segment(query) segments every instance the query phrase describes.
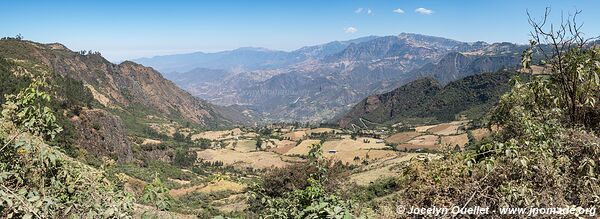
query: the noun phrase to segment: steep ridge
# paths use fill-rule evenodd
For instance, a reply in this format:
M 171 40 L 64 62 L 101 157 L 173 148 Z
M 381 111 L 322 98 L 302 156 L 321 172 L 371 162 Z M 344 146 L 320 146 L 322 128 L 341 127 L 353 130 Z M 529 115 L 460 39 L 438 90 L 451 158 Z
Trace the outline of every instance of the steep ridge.
M 452 81 L 468 76 L 484 72 L 494 72 L 506 68 L 513 68 L 518 65 L 520 58 L 519 54 L 500 56 L 468 56 L 458 52 L 451 52 L 443 57 L 437 64 L 429 63 L 422 67 L 411 72 L 412 78 L 431 77 L 443 84 L 446 84 Z
M 508 71 L 494 73 L 487 73 L 470 76 L 451 82 L 443 87 L 435 80 L 431 78 L 423 78 L 412 82 L 386 93 L 367 97 L 357 104 L 338 120 L 338 124 L 343 127 L 349 127 L 352 123 L 361 127 L 361 119 L 380 124 L 394 124 L 400 122 L 421 121 L 434 122 L 450 121 L 461 115 L 473 118 L 482 117 L 485 108 L 490 107 L 498 101 L 499 97 L 509 89 L 509 79 L 516 74 Z

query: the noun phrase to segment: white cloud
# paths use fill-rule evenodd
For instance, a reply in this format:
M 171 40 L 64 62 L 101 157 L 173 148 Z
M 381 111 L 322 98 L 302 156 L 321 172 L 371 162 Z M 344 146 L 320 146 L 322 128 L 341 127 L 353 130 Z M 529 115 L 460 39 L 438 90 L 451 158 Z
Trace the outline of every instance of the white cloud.
M 354 11 L 356 14 L 360 14 L 363 10 L 363 8 L 358 8 Z
M 392 11 L 399 14 L 403 14 L 404 12 L 402 9 L 398 8 Z
M 344 29 L 345 34 L 346 33 L 348 33 L 352 34 L 357 32 L 358 30 L 357 28 L 353 27 L 348 27 Z
M 372 15 L 373 13 L 373 11 L 371 9 L 367 9 L 367 15 Z
M 414 12 L 425 15 L 429 15 L 433 13 L 434 13 L 434 11 L 429 9 L 423 8 L 418 8 L 414 10 L 416 11 Z

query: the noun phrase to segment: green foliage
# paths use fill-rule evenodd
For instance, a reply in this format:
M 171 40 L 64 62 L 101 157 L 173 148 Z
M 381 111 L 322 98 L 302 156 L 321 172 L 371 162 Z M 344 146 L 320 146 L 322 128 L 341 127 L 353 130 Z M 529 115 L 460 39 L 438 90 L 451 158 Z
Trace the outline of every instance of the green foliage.
M 5 95 L 15 94 L 21 90 L 27 87 L 31 82 L 30 78 L 22 75 L 20 76 L 15 75 L 12 71 L 17 71 L 17 65 L 11 61 L 4 58 L 0 57 L 0 80 L 0 97 L 0 103 L 6 102 Z
M 109 171 L 116 173 L 121 172 L 134 177 L 138 178 L 147 182 L 151 182 L 153 180 L 153 176 L 157 173 L 161 179 L 166 181 L 168 185 L 167 178 L 177 179 L 184 180 L 191 180 L 194 176 L 193 174 L 182 171 L 181 169 L 168 163 L 160 161 L 154 160 L 149 160 L 142 166 L 134 164 L 128 164 L 116 165 Z
M 210 139 L 202 138 L 198 139 L 200 140 L 196 140 L 196 145 L 202 149 L 209 149 L 211 146 L 212 142 Z
M 257 152 L 258 151 L 262 149 L 262 143 L 263 145 L 262 139 L 260 135 L 258 135 L 256 139 L 256 144 L 255 144 Z
M 210 204 L 211 202 L 229 197 L 231 195 L 232 195 L 230 191 L 219 191 L 217 192 L 206 193 L 202 192 L 194 192 L 186 194 L 176 199 L 173 205 L 173 210 L 180 211 L 187 213 L 194 213 L 200 217 L 198 218 L 213 218 L 214 215 L 222 215 L 224 214 Z M 202 209 L 202 211 L 198 212 L 199 209 Z
M 169 194 L 169 190 L 156 175 L 153 181 L 145 186 L 144 189 L 143 194 L 141 198 L 142 203 L 151 204 L 157 208 L 157 209 L 162 211 L 170 209 L 172 204 L 172 199 Z
M 269 175 L 264 185 L 255 185 L 251 192 L 252 196 L 251 207 L 253 211 L 259 214 L 264 218 L 354 218 L 352 212 L 353 206 L 353 202 L 349 200 L 344 200 L 330 192 L 328 192 L 325 185 L 333 187 L 336 181 L 329 178 L 331 172 L 340 172 L 336 171 L 329 171 L 329 166 L 336 166 L 322 160 L 322 150 L 320 144 L 316 144 L 311 147 L 309 154 L 309 163 L 304 165 L 298 165 L 284 169 L 275 170 L 274 175 Z
M 9 95 L 7 98 L 7 102 L 3 108 L 2 114 L 10 120 L 14 122 L 17 127 L 21 127 L 23 132 L 28 132 L 45 138 L 51 140 L 63 129 L 56 124 L 56 118 L 48 106 L 50 102 L 50 95 L 43 90 L 49 85 L 42 79 L 33 81 L 28 87 L 21 91 L 16 95 Z
M 15 96 L 11 96 L 3 106 L 0 124 L 0 218 L 59 218 L 76 217 L 99 218 L 131 218 L 133 198 L 128 194 L 118 191 L 105 177 L 104 173 L 79 162 L 73 160 L 50 146 L 46 145 L 41 137 L 51 139 L 62 129 L 55 123 L 56 117 L 47 105 L 50 101 L 49 95 L 42 90 L 46 84 L 42 80 L 36 80 L 28 87 Z
M 188 134 L 187 136 L 180 132 L 178 128 L 173 135 L 173 140 L 178 141 L 176 142 L 193 143 L 193 141 L 191 139 L 191 134 Z
M 354 124 L 363 127 L 363 122 L 367 120 L 373 123 L 380 124 L 395 124 L 401 122 L 405 124 L 421 124 L 445 122 L 449 121 L 456 120 L 458 116 L 463 115 L 470 119 L 480 119 L 490 107 L 497 103 L 501 95 L 509 91 L 508 82 L 512 76 L 517 75 L 515 72 L 505 71 L 486 73 L 470 76 L 451 82 L 443 87 L 437 82 L 429 78 L 419 79 L 387 93 L 378 96 L 380 102 L 377 107 L 367 113 L 362 111 L 365 109 L 366 100 L 364 100 L 347 114 L 347 119 L 351 119 Z M 364 119 L 361 122 L 359 118 Z
M 387 178 L 379 179 L 372 183 L 367 186 L 358 188 L 353 192 L 352 196 L 357 198 L 358 200 L 366 202 L 375 198 L 385 196 L 390 194 L 398 190 L 401 186 L 398 181 L 397 177 L 389 177 Z
M 322 187 L 317 180 L 309 178 L 310 185 L 304 189 L 298 190 L 285 194 L 284 197 L 278 198 L 261 198 L 262 205 L 265 205 L 265 209 L 262 213 L 264 218 L 341 218 L 347 219 L 355 217 L 351 213 L 352 203 L 349 201 L 345 201 L 334 195 L 327 195 Z
M 184 148 L 180 147 L 175 150 L 173 159 L 173 163 L 178 166 L 183 167 L 189 167 L 195 164 L 197 158 L 197 154 L 194 152 L 189 151 Z
M 554 48 L 568 49 L 554 54 L 549 62 L 554 64 L 553 71 L 548 74 L 533 75 L 531 80 L 523 81 L 519 76 L 511 79 L 511 90 L 500 98 L 500 101 L 491 113 L 489 127 L 499 131 L 486 140 L 472 144 L 468 147 L 476 149 L 460 153 L 449 154 L 441 160 L 409 162 L 399 177 L 400 186 L 396 191 L 401 191 L 395 199 L 398 204 L 409 206 L 447 206 L 452 205 L 490 207 L 494 209 L 501 207 L 537 207 L 560 206 L 594 207 L 600 205 L 600 167 L 596 164 L 600 157 L 600 137 L 591 130 L 597 130 L 598 122 L 588 122 L 596 121 L 599 109 L 594 103 L 598 102 L 598 84 L 594 78 L 600 71 L 595 65 L 599 63 L 594 51 L 588 50 L 584 47 L 570 46 L 564 47 L 558 46 Z M 524 67 L 530 66 L 532 52 L 525 52 Z
M 16 96 L 19 91 L 23 90 L 29 86 L 37 86 L 41 92 L 40 95 L 54 97 L 47 101 L 40 97 L 32 97 L 42 105 L 46 106 L 52 111 L 61 113 L 56 114 L 54 119 L 58 126 L 63 129 L 60 135 L 55 136 L 49 143 L 54 146 L 58 146 L 66 153 L 71 156 L 76 157 L 79 153 L 79 149 L 75 144 L 76 132 L 69 118 L 74 115 L 78 115 L 82 108 L 92 106 L 95 102 L 91 93 L 82 83 L 76 80 L 58 75 L 52 72 L 48 72 L 45 68 L 34 65 L 28 62 L 15 62 L 0 58 L 0 89 L 0 102 L 5 102 L 5 97 Z M 35 84 L 31 84 L 34 80 L 39 81 Z

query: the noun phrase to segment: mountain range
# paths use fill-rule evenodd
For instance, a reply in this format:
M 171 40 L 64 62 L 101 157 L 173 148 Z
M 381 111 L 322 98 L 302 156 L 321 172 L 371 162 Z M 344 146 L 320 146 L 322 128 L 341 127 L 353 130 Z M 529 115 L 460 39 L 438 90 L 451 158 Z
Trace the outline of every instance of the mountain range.
M 430 77 L 443 85 L 467 76 L 504 69 L 515 69 L 520 63 L 520 55 L 527 46 L 508 43 L 464 42 L 438 37 L 407 33 L 403 33 L 396 36 L 371 36 L 348 41 L 337 41 L 315 46 L 309 46 L 289 52 L 271 50 L 260 48 L 242 48 L 235 50 L 216 53 L 196 53 L 153 57 L 134 60 L 145 65 L 154 67 L 162 72 L 164 76 L 192 94 L 217 105 L 239 105 L 255 111 L 267 121 L 301 121 L 324 122 L 343 114 L 362 99 L 370 95 L 387 92 L 419 78 Z

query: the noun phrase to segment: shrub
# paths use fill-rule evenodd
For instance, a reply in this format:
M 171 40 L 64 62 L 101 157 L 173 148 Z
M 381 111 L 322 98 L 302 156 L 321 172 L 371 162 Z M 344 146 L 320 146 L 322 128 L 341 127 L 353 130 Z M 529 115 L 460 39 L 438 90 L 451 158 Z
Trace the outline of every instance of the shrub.
M 342 171 L 341 163 L 332 164 L 336 167 L 330 168 L 332 162 L 321 159 L 322 153 L 321 144 L 316 144 L 311 147 L 309 154 L 309 163 L 293 165 L 286 168 L 276 169 L 262 179 L 268 179 L 253 187 L 251 193 L 250 207 L 253 212 L 272 218 L 351 218 L 353 205 L 352 201 L 343 199 L 335 195 L 334 190 L 339 188 L 335 185 L 340 185 L 341 173 L 346 171 Z
M 45 143 L 43 137 L 51 141 L 62 129 L 55 123 L 55 117 L 46 104 L 50 101 L 49 96 L 43 91 L 46 84 L 38 80 L 15 96 L 10 97 L 2 107 L 2 116 L 0 120 L 0 191 L 0 218 L 33 218 L 65 218 L 69 217 L 108 218 L 131 218 L 133 198 L 129 195 L 117 190 L 106 178 L 103 172 L 94 169 L 89 166 L 73 160 Z
M 194 152 L 189 151 L 182 147 L 178 147 L 175 151 L 173 159 L 173 163 L 178 166 L 183 167 L 189 167 L 195 164 L 197 158 L 197 154 Z

